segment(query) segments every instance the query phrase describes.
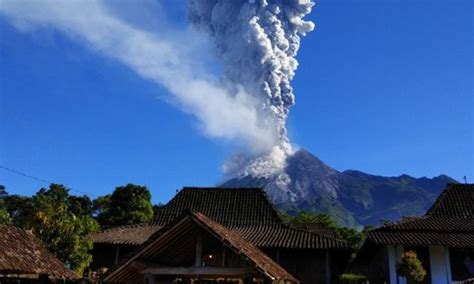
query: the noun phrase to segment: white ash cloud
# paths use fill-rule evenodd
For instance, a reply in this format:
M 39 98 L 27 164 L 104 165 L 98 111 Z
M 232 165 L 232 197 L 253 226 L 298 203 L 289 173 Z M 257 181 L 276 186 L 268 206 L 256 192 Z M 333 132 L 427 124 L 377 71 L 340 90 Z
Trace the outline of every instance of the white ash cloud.
M 5 17 L 22 32 L 35 33 L 44 29 L 53 29 L 103 55 L 115 59 L 135 71 L 139 76 L 166 87 L 180 107 L 193 115 L 199 120 L 202 131 L 208 136 L 241 143 L 250 154 L 236 156 L 223 166 L 227 174 L 240 175 L 269 176 L 277 173 L 284 167 L 286 158 L 293 152 L 285 126 L 289 111 L 295 100 L 291 85 L 298 63 L 295 58 L 300 44 L 300 37 L 313 29 L 315 25 L 302 19 L 311 11 L 314 2 L 306 0 L 188 0 L 189 19 L 194 27 L 201 31 L 198 35 L 193 31 L 172 29 L 162 20 L 157 20 L 152 29 L 143 28 L 135 21 L 127 20 L 113 3 L 96 0 L 85 1 L 75 0 L 64 1 L 48 0 L 0 0 L 0 17 Z M 223 65 L 223 77 L 213 73 L 214 67 L 202 60 L 203 51 L 207 46 L 202 37 L 202 31 L 211 38 L 214 52 Z M 162 10 L 157 15 L 162 16 Z
M 296 102 L 291 83 L 298 65 L 296 57 L 300 44 L 300 36 L 314 30 L 314 24 L 303 19 L 311 10 L 314 4 L 311 0 L 188 0 L 189 18 L 195 27 L 208 33 L 213 40 L 215 54 L 223 61 L 225 78 L 235 84 L 242 85 L 246 92 L 255 96 L 261 105 L 261 111 L 273 118 L 278 136 L 278 143 L 265 153 L 255 158 L 245 155 L 232 158 L 224 166 L 224 170 L 227 174 L 240 176 L 242 175 L 267 176 L 275 174 L 284 167 L 286 158 L 293 150 L 287 135 L 286 122 L 290 108 Z
M 45 29 L 53 29 L 95 51 L 108 57 L 113 58 L 130 68 L 140 76 L 166 87 L 173 96 L 176 103 L 184 110 L 195 116 L 200 122 L 200 127 L 206 135 L 243 144 L 248 149 L 258 152 L 269 150 L 278 140 L 274 124 L 268 116 L 260 111 L 261 107 L 260 102 L 237 84 L 230 84 L 218 78 L 209 71 L 210 67 L 202 59 L 203 51 L 207 46 L 202 36 L 188 30 L 170 30 L 169 25 L 163 24 L 163 31 L 156 26 L 150 31 L 130 23 L 117 13 L 117 7 L 109 9 L 113 3 L 93 0 L 87 1 L 71 0 L 65 1 L 45 0 L 41 1 L 31 0 L 0 0 L 0 17 L 5 17 L 20 31 L 28 33 L 38 33 Z

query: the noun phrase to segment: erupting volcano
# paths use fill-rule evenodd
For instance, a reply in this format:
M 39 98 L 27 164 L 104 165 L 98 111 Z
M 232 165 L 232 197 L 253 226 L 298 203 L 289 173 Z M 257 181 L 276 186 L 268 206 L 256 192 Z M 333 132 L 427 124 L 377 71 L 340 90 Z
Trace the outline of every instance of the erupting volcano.
M 272 137 L 272 143 L 263 147 L 251 147 L 252 153 L 239 154 L 230 159 L 224 166 L 224 172 L 230 176 L 240 176 L 251 175 L 257 177 L 266 177 L 278 175 L 284 167 L 287 157 L 293 153 L 293 148 L 288 137 L 286 126 L 286 121 L 291 107 L 296 102 L 291 83 L 298 65 L 296 57 L 300 45 L 301 37 L 314 29 L 314 23 L 304 20 L 305 16 L 310 13 L 314 3 L 309 0 L 281 0 L 273 1 L 261 0 L 257 1 L 191 0 L 188 5 L 190 21 L 196 28 L 209 34 L 212 40 L 215 54 L 223 62 L 224 78 L 232 88 L 242 88 L 256 100 L 262 119 L 259 124 L 271 129 Z

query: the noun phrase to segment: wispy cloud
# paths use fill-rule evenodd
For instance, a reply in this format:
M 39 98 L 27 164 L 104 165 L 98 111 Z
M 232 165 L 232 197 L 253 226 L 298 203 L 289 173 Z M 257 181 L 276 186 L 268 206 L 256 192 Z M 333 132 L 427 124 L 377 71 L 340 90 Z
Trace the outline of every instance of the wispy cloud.
M 93 50 L 105 56 L 116 59 L 130 68 L 143 78 L 157 83 L 167 88 L 183 110 L 192 114 L 199 120 L 203 132 L 210 137 L 220 138 L 239 142 L 256 151 L 268 150 L 277 142 L 277 136 L 272 120 L 262 112 L 256 99 L 237 86 L 228 89 L 225 84 L 209 75 L 208 68 L 199 58 L 201 46 L 194 45 L 193 34 L 186 30 L 171 32 L 165 28 L 160 32 L 143 29 L 120 17 L 101 1 L 86 1 L 72 0 L 68 1 L 0 0 L 0 15 L 7 18 L 20 32 L 40 32 L 44 29 L 53 29 Z

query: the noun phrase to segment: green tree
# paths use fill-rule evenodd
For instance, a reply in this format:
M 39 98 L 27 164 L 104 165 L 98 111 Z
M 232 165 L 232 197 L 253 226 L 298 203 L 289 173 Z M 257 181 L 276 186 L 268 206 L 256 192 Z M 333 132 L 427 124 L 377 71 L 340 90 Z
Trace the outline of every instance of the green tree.
M 17 195 L 8 195 L 3 198 L 4 205 L 11 219 L 11 223 L 16 226 L 24 228 L 28 227 L 31 222 L 31 219 L 34 214 L 34 209 L 33 198 L 29 197 Z
M 408 279 L 409 280 L 417 282 L 422 282 L 426 275 L 426 270 L 423 268 L 422 263 L 418 258 L 416 252 L 411 251 L 404 252 L 400 261 L 397 261 L 396 270 L 397 274 Z
M 70 208 L 74 214 L 84 216 L 92 216 L 93 214 L 93 203 L 89 197 L 85 195 L 83 196 L 72 196 L 72 195 L 68 197 L 69 205 L 70 203 Z
M 128 184 L 124 186 L 117 187 L 111 195 L 104 196 L 99 198 L 94 201 L 94 208 L 97 220 L 104 228 L 116 226 L 129 225 L 149 222 L 153 217 L 153 210 L 151 202 L 151 196 L 150 192 L 146 186 L 141 186 L 132 184 Z
M 7 210 L 6 205 L 4 199 L 8 194 L 7 193 L 4 186 L 2 185 L 0 185 L 0 224 L 10 224 L 11 222 L 11 218 L 8 211 Z
M 365 238 L 365 234 L 356 230 L 351 228 L 341 227 L 342 228 L 337 228 L 337 234 L 338 238 L 339 238 L 346 241 L 351 247 L 355 249 L 359 247 L 363 242 Z
M 315 224 L 319 224 L 324 227 L 329 228 L 336 228 L 337 226 L 335 221 L 331 216 L 327 214 L 317 213 L 313 213 L 302 211 L 295 216 L 289 219 L 293 223 L 299 224 L 310 223 Z
M 88 236 L 93 232 L 99 229 L 98 223 L 89 215 L 77 211 L 76 204 L 72 203 L 69 194 L 69 190 L 62 185 L 52 184 L 48 189 L 42 188 L 33 196 L 34 212 L 28 227 L 32 228 L 36 234 L 56 256 L 79 274 L 82 274 L 85 268 L 89 265 L 92 260 L 92 255 L 90 254 L 93 244 L 93 240 Z
M 325 228 L 335 229 L 336 237 L 347 242 L 351 247 L 356 248 L 364 241 L 368 231 L 372 228 L 371 227 L 367 227 L 361 232 L 355 229 L 344 227 L 339 227 L 333 217 L 330 215 L 322 213 L 314 213 L 302 211 L 293 217 L 284 213 L 281 214 L 283 220 L 290 223 L 299 224 L 318 224 Z

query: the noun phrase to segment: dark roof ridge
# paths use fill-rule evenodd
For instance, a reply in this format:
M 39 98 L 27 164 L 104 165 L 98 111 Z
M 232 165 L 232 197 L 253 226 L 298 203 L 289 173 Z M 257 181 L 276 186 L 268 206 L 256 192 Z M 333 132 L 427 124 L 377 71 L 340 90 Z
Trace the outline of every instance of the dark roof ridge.
M 345 241 L 341 239 L 335 238 L 325 235 L 314 232 L 300 228 L 293 227 L 289 224 L 285 224 L 285 223 L 281 225 L 284 226 L 284 227 L 298 231 L 306 232 L 316 236 L 330 240 L 331 240 L 343 243 L 346 245 L 348 245 L 347 241 Z
M 251 190 L 264 191 L 262 187 L 223 187 L 219 186 L 211 187 L 203 187 L 189 186 L 185 186 L 178 192 L 180 192 L 183 190 Z
M 449 197 L 456 191 L 456 193 L 459 191 L 467 191 L 472 191 L 474 194 L 474 184 L 470 184 L 464 183 L 466 184 L 456 183 L 448 183 L 446 187 L 438 197 L 431 207 L 426 212 L 425 216 L 430 216 L 434 217 L 431 215 L 441 214 L 437 211 L 443 210 L 443 205 L 445 208 L 446 204 L 445 203 L 449 202 Z M 464 218 L 465 218 L 469 216 L 464 216 Z
M 161 208 L 150 223 L 153 224 L 163 225 L 180 215 L 183 209 L 192 209 L 200 212 L 229 227 L 240 224 L 249 223 L 281 223 L 282 221 L 279 212 L 270 200 L 265 191 L 259 187 L 243 187 L 239 188 L 227 187 L 183 187 L 170 201 Z

